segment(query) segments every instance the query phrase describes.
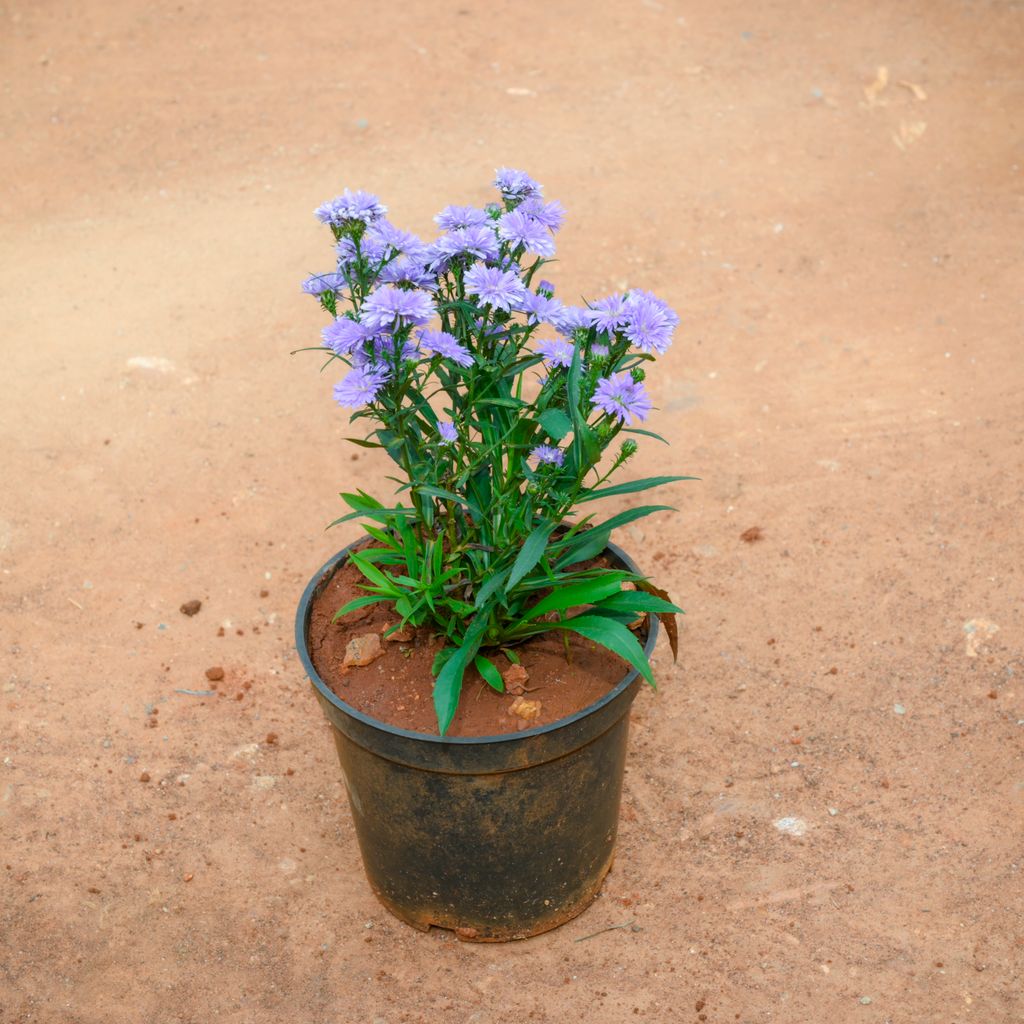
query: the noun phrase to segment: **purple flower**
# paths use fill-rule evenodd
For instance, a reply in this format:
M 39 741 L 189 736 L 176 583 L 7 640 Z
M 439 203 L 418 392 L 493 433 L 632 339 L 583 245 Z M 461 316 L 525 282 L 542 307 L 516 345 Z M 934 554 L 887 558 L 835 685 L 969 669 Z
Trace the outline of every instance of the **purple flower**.
M 542 280 L 538 286 L 538 292 L 542 293 L 546 293 L 549 297 L 553 297 L 555 293 L 555 285 L 546 280 Z
M 329 291 L 337 292 L 346 286 L 344 275 L 337 272 L 330 272 L 325 274 L 313 275 L 302 282 L 302 289 L 306 294 L 319 295 Z
M 530 457 L 537 459 L 539 464 L 549 464 L 560 467 L 564 464 L 564 454 L 558 447 L 546 445 L 539 445 L 530 452 Z
M 402 256 L 386 264 L 381 271 L 378 279 L 381 283 L 394 284 L 409 284 L 415 287 L 433 291 L 437 291 L 437 279 L 425 268 L 425 263 L 407 256 Z
M 430 296 L 421 291 L 409 291 L 385 284 L 372 293 L 363 304 L 360 315 L 361 321 L 375 331 L 395 325 L 399 327 L 409 324 L 417 325 L 427 323 L 435 312 Z
M 419 331 L 420 347 L 429 352 L 443 357 L 450 360 L 460 366 L 467 367 L 473 365 L 474 360 L 469 350 L 465 347 L 452 335 L 444 331 L 427 329 Z
M 434 217 L 435 221 L 442 230 L 448 231 L 486 224 L 488 215 L 482 210 L 472 206 L 463 206 L 449 205 Z
M 497 309 L 511 311 L 512 306 L 522 300 L 525 290 L 515 270 L 507 270 L 476 264 L 464 275 L 465 290 L 470 294 L 477 295 L 482 303 L 488 304 Z
M 479 224 L 453 230 L 438 238 L 429 249 L 430 269 L 446 270 L 451 260 L 458 256 L 471 256 L 478 259 L 497 260 L 500 253 L 496 234 L 489 224 Z
M 498 222 L 498 234 L 515 248 L 522 246 L 527 250 L 545 258 L 555 256 L 555 246 L 549 230 L 538 221 L 517 209 L 503 215 Z
M 601 343 L 594 343 L 590 349 L 590 353 L 596 358 L 603 358 L 608 356 L 610 352 L 609 346 Z
M 625 296 L 621 295 L 612 295 L 593 304 L 589 312 L 591 321 L 596 328 L 598 332 L 612 334 L 621 329 L 629 318 L 629 309 Z
M 374 224 L 365 234 L 361 242 L 364 250 L 380 248 L 384 254 L 391 250 L 398 254 L 402 254 L 419 258 L 425 258 L 427 247 L 418 236 L 398 228 L 385 219 Z
M 560 202 L 556 200 L 546 203 L 538 195 L 525 200 L 518 209 L 538 221 L 553 232 L 558 231 L 562 225 L 566 211 Z
M 346 188 L 342 194 L 316 208 L 315 215 L 321 222 L 337 226 L 360 221 L 367 225 L 385 216 L 388 207 L 381 204 L 377 196 L 363 191 L 351 192 Z
M 407 337 L 402 340 L 400 351 L 398 347 L 398 339 L 389 334 L 381 334 L 373 338 L 373 351 L 372 358 L 361 359 L 360 364 L 367 362 L 393 364 L 396 360 L 418 360 L 419 352 L 416 345 Z
M 508 168 L 501 168 L 496 170 L 494 183 L 506 200 L 521 200 L 533 196 L 541 196 L 542 186 L 528 176 L 525 172 Z
M 441 439 L 441 444 L 447 444 L 455 442 L 458 437 L 457 429 L 453 423 L 448 421 L 438 421 L 438 433 Z
M 591 325 L 590 310 L 582 307 L 564 307 L 554 320 L 554 325 L 559 332 L 565 336 L 571 338 L 577 329 L 589 329 Z
M 613 377 L 599 378 L 593 398 L 593 405 L 612 417 L 618 417 L 621 422 L 632 422 L 633 418 L 643 421 L 653 406 L 642 384 L 634 382 L 628 373 L 624 372 Z
M 550 366 L 570 368 L 575 350 L 573 345 L 560 339 L 543 339 L 537 343 L 536 350 Z
M 390 371 L 385 367 L 367 364 L 351 370 L 342 381 L 334 386 L 333 393 L 336 402 L 345 407 L 356 408 L 373 401 L 390 377 Z
M 356 245 L 352 238 L 346 236 L 340 239 L 335 248 L 338 258 L 338 269 L 352 268 L 358 257 L 371 265 L 382 262 L 387 254 L 387 246 L 379 236 L 374 236 L 368 232 L 361 240 L 357 253 Z
M 535 293 L 527 291 L 518 306 L 519 310 L 528 315 L 528 322 L 533 323 L 543 322 L 554 323 L 563 307 L 560 301 L 540 293 Z
M 653 350 L 659 354 L 663 354 L 671 344 L 674 330 L 680 319 L 668 305 L 649 292 L 637 291 L 629 294 L 626 300 L 628 312 L 628 320 L 622 331 L 632 344 L 642 351 L 647 352 Z
M 330 349 L 339 356 L 350 355 L 372 337 L 373 332 L 363 324 L 346 317 L 340 317 L 322 330 L 321 335 L 324 346 Z

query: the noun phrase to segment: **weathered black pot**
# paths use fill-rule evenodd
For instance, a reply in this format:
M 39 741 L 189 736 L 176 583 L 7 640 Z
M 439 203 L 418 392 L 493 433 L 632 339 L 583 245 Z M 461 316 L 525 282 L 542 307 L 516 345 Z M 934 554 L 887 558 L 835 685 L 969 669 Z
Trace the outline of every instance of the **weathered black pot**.
M 343 562 L 350 547 L 335 555 L 312 579 L 299 604 L 296 625 L 297 650 L 333 731 L 366 873 L 377 898 L 398 918 L 423 931 L 434 925 L 454 930 L 462 940 L 503 941 L 539 934 L 574 918 L 594 900 L 613 861 L 627 742 L 629 710 L 640 681 L 632 670 L 608 694 L 585 710 L 554 723 L 518 733 L 486 737 L 442 737 L 400 729 L 371 718 L 346 704 L 320 679 L 309 656 L 307 641 L 312 602 Z M 626 569 L 639 571 L 624 552 L 611 544 L 606 551 Z M 650 656 L 657 637 L 657 620 L 652 615 L 644 651 Z

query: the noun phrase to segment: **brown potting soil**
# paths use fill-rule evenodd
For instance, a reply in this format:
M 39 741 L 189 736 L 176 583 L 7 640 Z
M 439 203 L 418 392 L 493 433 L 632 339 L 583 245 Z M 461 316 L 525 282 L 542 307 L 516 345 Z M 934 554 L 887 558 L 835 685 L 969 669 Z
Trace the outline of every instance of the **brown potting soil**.
M 308 639 L 311 658 L 320 677 L 343 701 L 364 713 L 387 724 L 422 733 L 439 734 L 433 700 L 432 661 L 445 642 L 426 626 L 405 633 L 409 640 L 383 639 L 384 654 L 366 666 L 344 667 L 346 648 L 351 639 L 373 633 L 381 635 L 400 621 L 392 607 L 383 603 L 359 609 L 334 622 L 335 612 L 351 599 L 365 595 L 363 576 L 353 565 L 345 564 L 313 601 Z M 461 699 L 447 736 L 488 736 L 515 732 L 555 722 L 595 703 L 624 677 L 629 668 L 624 661 L 603 647 L 570 633 L 568 659 L 561 634 L 551 634 L 534 638 L 515 649 L 528 676 L 523 694 L 500 693 L 489 686 L 472 666 L 465 675 Z M 541 704 L 539 716 L 525 720 L 512 710 L 516 696 Z M 504 673 L 512 664 L 499 649 L 482 651 Z

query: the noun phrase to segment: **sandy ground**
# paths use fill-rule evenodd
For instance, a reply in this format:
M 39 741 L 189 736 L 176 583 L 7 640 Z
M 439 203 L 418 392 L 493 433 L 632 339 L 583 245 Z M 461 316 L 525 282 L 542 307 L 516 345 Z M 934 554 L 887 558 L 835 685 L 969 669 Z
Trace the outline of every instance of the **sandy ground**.
M 1021 856 L 1024 805 L 1021 478 L 1022 11 L 1018 3 L 631 2 L 291 5 L 194 3 L 8 3 L 2 7 L 2 107 L 0 621 L 3 655 L 0 731 L 0 1021 L 51 1024 L 115 1022 L 557 1022 L 690 1021 L 994 1024 L 1024 1020 Z M 634 469 L 701 475 L 674 493 L 681 511 L 619 537 L 689 609 L 679 665 L 659 650 L 660 691 L 638 698 L 618 858 L 601 900 L 557 933 L 505 947 L 478 947 L 412 931 L 387 917 L 365 885 L 328 731 L 290 648 L 292 611 L 306 578 L 357 530 L 322 531 L 339 510 L 335 492 L 358 482 L 387 494 L 384 463 L 342 444 L 348 428 L 313 357 L 288 353 L 317 339 L 323 316 L 297 286 L 305 272 L 329 268 L 329 243 L 310 210 L 346 185 L 380 192 L 397 222 L 426 234 L 444 203 L 486 201 L 494 166 L 524 166 L 569 208 L 556 279 L 563 297 L 636 285 L 655 289 L 682 312 L 685 326 L 651 383 L 672 451 L 644 448 Z M 209 665 L 224 666 L 229 699 L 200 698 Z M 192 597 L 204 603 L 192 619 L 177 610 Z

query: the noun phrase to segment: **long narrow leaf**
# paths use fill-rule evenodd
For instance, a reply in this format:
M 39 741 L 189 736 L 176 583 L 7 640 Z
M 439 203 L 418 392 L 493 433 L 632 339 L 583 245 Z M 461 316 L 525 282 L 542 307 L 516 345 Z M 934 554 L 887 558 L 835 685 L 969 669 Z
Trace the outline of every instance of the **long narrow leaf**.
M 600 644 L 621 657 L 631 665 L 654 687 L 656 686 L 650 666 L 639 643 L 625 625 L 613 619 L 584 614 L 561 622 L 555 627 L 566 629 L 577 633 Z
M 546 549 L 548 540 L 555 527 L 555 523 L 543 523 L 532 531 L 524 543 L 513 564 L 505 590 L 507 594 L 520 580 L 538 564 Z
M 693 480 L 699 480 L 700 478 L 688 476 L 662 476 L 647 478 L 601 488 L 580 494 L 579 502 L 584 502 L 617 495 L 633 493 L 674 482 Z
M 599 603 L 620 591 L 622 580 L 629 574 L 622 572 L 608 572 L 599 577 L 563 587 L 556 587 L 550 594 L 528 610 L 523 621 L 533 619 L 552 611 L 563 611 L 573 607 Z

